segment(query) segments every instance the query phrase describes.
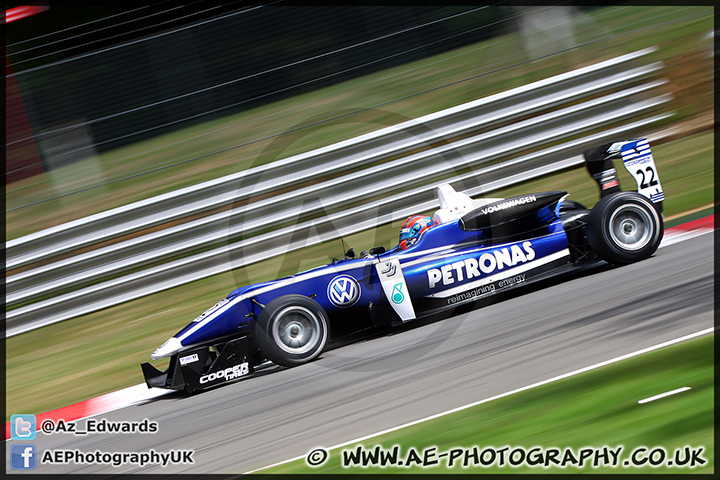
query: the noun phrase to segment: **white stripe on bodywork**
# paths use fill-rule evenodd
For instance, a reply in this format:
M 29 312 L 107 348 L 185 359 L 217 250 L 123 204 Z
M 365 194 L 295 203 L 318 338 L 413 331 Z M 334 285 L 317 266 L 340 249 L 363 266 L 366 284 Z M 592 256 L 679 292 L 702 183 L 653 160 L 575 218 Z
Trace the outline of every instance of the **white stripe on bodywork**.
M 540 259 L 529 262 L 509 269 L 501 273 L 496 274 L 465 284 L 455 287 L 433 294 L 428 295 L 425 297 L 434 298 L 445 298 L 485 285 L 495 282 L 549 263 L 553 261 L 570 255 L 569 249 L 565 249 L 554 253 Z
M 222 308 L 217 310 L 197 324 L 178 338 L 182 341 L 222 313 L 231 308 L 238 303 L 250 297 L 271 291 L 274 289 L 282 287 L 321 276 L 327 274 L 327 270 L 323 268 L 316 270 L 298 274 L 292 278 L 259 288 L 238 296 L 234 298 Z M 350 265 L 337 266 L 327 265 L 338 271 L 350 270 L 356 268 L 362 268 L 369 264 L 373 264 L 378 261 L 377 257 L 369 257 L 364 264 L 354 263 Z M 402 259 L 405 258 L 412 258 L 421 255 L 425 255 L 439 251 L 448 248 L 445 246 L 432 249 L 415 252 L 406 255 L 401 254 L 394 258 Z M 189 345 L 183 345 L 184 348 Z
M 196 325 L 179 337 L 181 341 L 194 333 L 219 315 L 245 299 L 283 287 L 328 274 L 327 268 L 321 268 L 316 270 L 298 274 L 291 278 L 284 280 L 238 295 L 225 305 L 197 323 Z M 358 268 L 362 268 L 377 261 L 375 257 L 370 257 L 363 263 L 354 263 L 350 265 L 334 266 L 330 265 L 326 266 L 332 268 L 337 272 Z M 189 345 L 183 345 L 184 348 Z
M 221 308 L 217 310 L 199 322 L 178 338 L 181 342 L 221 314 L 242 301 L 253 296 L 262 294 L 272 290 L 304 281 L 324 275 L 328 272 L 326 268 L 321 268 L 304 273 L 298 274 L 291 278 L 268 285 L 237 296 Z M 378 257 L 369 257 L 363 264 L 355 263 L 348 265 L 337 266 L 327 265 L 338 272 L 358 268 L 362 268 L 369 264 L 373 264 L 378 261 Z M 407 254 L 401 254 L 394 257 L 399 260 L 416 257 L 421 255 L 423 256 L 449 248 L 446 246 L 435 248 Z M 427 259 L 423 258 L 402 264 L 403 268 L 409 266 L 427 261 Z M 504 245 L 493 246 L 493 248 L 502 246 Z M 479 247 L 478 251 L 483 248 L 488 247 Z M 183 345 L 184 348 L 190 345 Z M 509 245 L 514 242 L 506 244 Z
M 436 252 L 444 250 L 449 248 L 448 244 L 443 246 L 430 249 L 422 250 L 416 252 L 406 253 L 401 253 L 396 256 L 400 260 L 406 259 L 413 258 L 420 256 L 428 255 Z M 425 261 L 422 258 L 419 262 Z M 407 263 L 404 265 L 408 265 L 411 263 Z

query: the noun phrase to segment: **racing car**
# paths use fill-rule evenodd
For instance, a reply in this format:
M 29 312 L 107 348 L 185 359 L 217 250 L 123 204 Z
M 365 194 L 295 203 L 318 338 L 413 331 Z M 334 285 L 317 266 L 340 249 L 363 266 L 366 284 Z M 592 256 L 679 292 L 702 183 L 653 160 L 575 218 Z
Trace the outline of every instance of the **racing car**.
M 375 247 L 355 258 L 351 248 L 342 259 L 284 278 L 238 288 L 190 322 L 151 354 L 153 361 L 170 357 L 168 368 L 162 372 L 147 362 L 141 364 L 147 386 L 191 392 L 212 387 L 252 374 L 257 366 L 268 360 L 280 366 L 293 367 L 315 360 L 327 345 L 332 324 L 360 320 L 372 327 L 399 325 L 549 277 L 605 262 L 621 266 L 653 256 L 663 236 L 662 203 L 665 199 L 647 139 L 635 139 L 601 145 L 584 151 L 585 166 L 600 188 L 600 199 L 591 210 L 569 199 L 565 191 L 542 192 L 507 198 L 472 198 L 447 184 L 437 186 L 439 209 L 431 216 L 413 215 L 402 226 L 398 245 L 389 249 Z M 622 191 L 613 161 L 620 158 L 637 183 L 637 191 Z

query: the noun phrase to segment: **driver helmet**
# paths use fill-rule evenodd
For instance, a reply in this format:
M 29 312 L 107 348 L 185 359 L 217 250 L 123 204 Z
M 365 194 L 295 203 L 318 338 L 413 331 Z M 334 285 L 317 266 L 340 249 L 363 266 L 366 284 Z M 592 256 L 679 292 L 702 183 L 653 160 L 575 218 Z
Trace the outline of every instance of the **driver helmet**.
M 405 249 L 417 242 L 417 241 L 423 232 L 435 224 L 430 216 L 416 215 L 408 218 L 403 224 L 401 228 L 399 240 L 399 245 L 401 249 Z

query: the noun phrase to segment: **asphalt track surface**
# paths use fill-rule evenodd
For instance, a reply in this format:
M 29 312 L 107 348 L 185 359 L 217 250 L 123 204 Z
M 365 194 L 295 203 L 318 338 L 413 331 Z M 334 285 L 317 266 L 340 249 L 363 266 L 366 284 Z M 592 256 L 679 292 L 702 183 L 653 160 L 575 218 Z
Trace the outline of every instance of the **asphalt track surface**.
M 159 424 L 159 432 L 152 434 L 42 434 L 33 441 L 40 455 L 47 449 L 77 449 L 84 452 L 127 452 L 193 450 L 194 464 L 151 467 L 95 465 L 37 465 L 36 473 L 242 473 L 343 442 L 496 395 L 713 326 L 713 234 L 708 234 L 662 248 L 649 260 L 623 267 L 606 267 L 567 280 L 530 288 L 488 306 L 438 321 L 427 322 L 331 350 L 313 363 L 292 369 L 266 368 L 251 378 L 191 396 L 176 393 L 95 417 L 112 421 L 140 421 L 146 418 Z M 84 430 L 86 419 L 77 423 Z

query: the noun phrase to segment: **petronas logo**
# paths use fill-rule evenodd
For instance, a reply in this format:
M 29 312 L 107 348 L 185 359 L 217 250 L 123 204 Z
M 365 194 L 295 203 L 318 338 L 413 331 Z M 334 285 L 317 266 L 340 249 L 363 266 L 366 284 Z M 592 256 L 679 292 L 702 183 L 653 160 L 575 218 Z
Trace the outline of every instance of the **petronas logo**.
M 402 303 L 404 300 L 404 295 L 402 292 L 402 283 L 397 283 L 399 284 L 394 285 L 392 292 L 391 298 L 393 302 L 393 303 L 398 304 Z

